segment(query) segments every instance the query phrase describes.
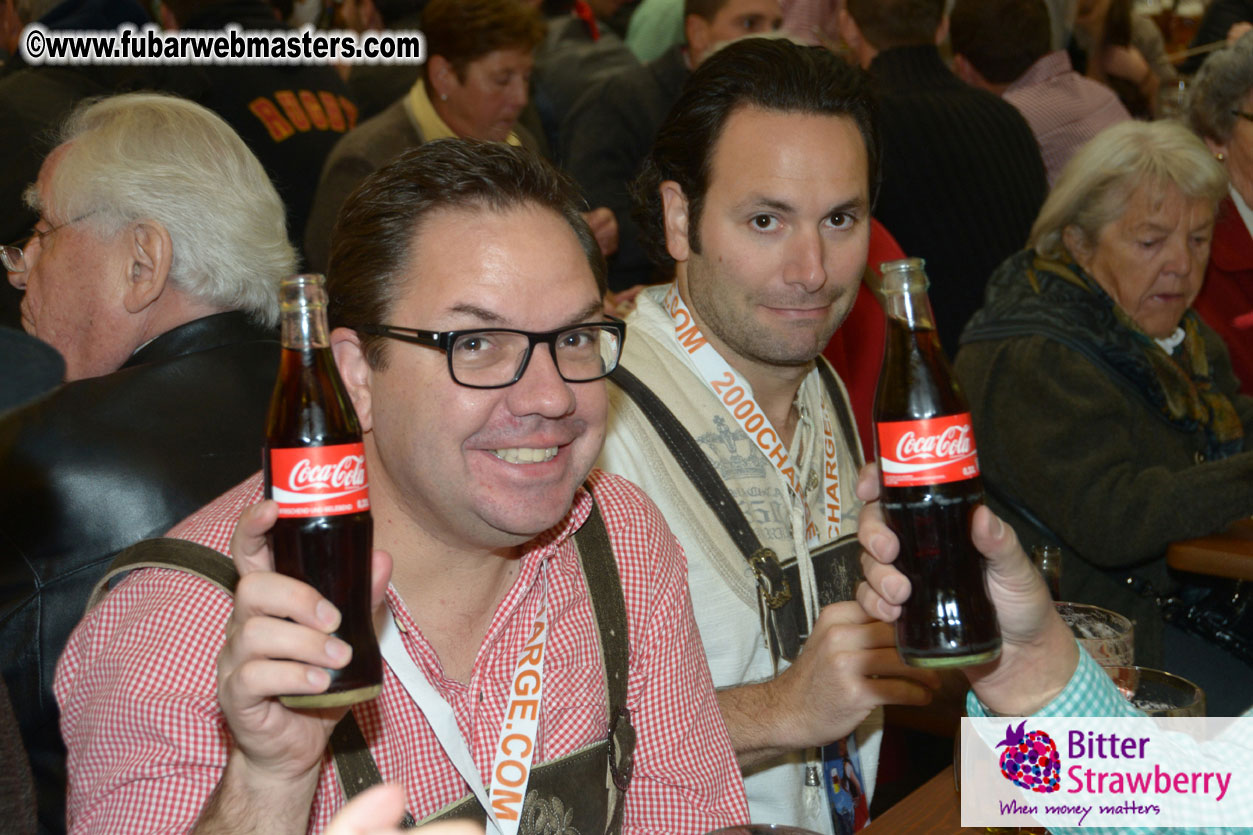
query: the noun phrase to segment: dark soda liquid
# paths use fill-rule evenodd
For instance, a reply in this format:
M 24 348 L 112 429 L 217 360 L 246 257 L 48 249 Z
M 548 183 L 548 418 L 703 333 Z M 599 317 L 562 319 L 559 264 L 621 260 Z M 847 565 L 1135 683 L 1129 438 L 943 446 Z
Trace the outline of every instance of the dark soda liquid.
M 268 536 L 277 571 L 310 584 L 338 608 L 342 615 L 340 627 L 332 634 L 353 647 L 353 655 L 348 665 L 338 670 L 328 669 L 332 680 L 326 694 L 349 694 L 380 685 L 382 678 L 382 664 L 370 614 L 370 562 L 373 528 L 371 515 L 367 512 L 330 517 L 279 520 Z M 292 703 L 292 697 L 285 697 L 285 702 Z
M 902 658 L 911 665 L 934 667 L 963 666 L 987 662 L 999 654 L 1001 641 L 995 615 L 985 590 L 982 558 L 970 540 L 970 523 L 974 510 L 982 501 L 982 489 L 978 479 L 941 485 L 886 489 L 881 503 L 888 524 L 900 539 L 900 552 L 895 564 L 910 580 L 912 592 L 896 625 L 897 648 Z
M 970 530 L 973 512 L 983 501 L 981 479 L 975 478 L 933 485 L 882 488 L 881 503 L 886 522 L 900 540 L 900 552 L 895 564 L 910 580 L 912 592 L 895 627 L 899 654 L 910 665 L 932 667 L 966 666 L 990 661 L 999 654 L 1001 642 L 998 624 L 984 584 L 984 559 L 971 542 Z M 875 422 L 918 420 L 968 412 L 968 407 L 954 379 L 934 328 L 911 329 L 904 321 L 888 317 L 884 368 L 876 395 Z
M 341 625 L 333 634 L 354 648 L 348 666 L 330 671 L 331 683 L 326 693 L 310 696 L 283 696 L 283 703 L 297 707 L 333 707 L 367 700 L 378 694 L 382 680 L 382 661 L 372 623 L 370 589 L 373 524 L 369 511 L 323 517 L 279 519 L 267 536 L 277 571 L 312 585 L 341 612 Z M 355 412 L 335 368 L 329 348 L 302 350 L 284 348 L 268 417 L 267 444 L 263 455 L 267 498 L 271 496 L 270 449 L 358 443 L 362 439 Z

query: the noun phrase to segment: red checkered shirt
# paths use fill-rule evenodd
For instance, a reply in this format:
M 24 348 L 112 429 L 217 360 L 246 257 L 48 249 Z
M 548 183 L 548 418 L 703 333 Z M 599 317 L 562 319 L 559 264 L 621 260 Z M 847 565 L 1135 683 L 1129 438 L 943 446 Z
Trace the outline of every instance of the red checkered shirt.
M 55 685 L 68 752 L 70 825 L 73 832 L 182 832 L 191 827 L 224 771 L 232 740 L 216 699 L 215 667 L 233 601 L 224 591 L 195 576 L 168 569 L 146 569 L 129 574 L 77 627 L 59 664 Z M 628 706 L 638 734 L 634 772 L 625 807 L 625 833 L 698 833 L 747 822 L 748 814 L 738 768 L 718 709 L 687 593 L 683 553 L 657 509 L 634 484 L 597 471 L 589 480 L 608 529 L 625 596 L 629 636 Z M 450 680 L 393 588 L 387 598 L 411 657 L 451 707 L 482 775 L 489 775 L 514 665 L 542 602 L 541 566 L 546 563 L 550 626 L 536 763 L 555 759 L 604 738 L 607 712 L 599 638 L 571 536 L 588 516 L 592 496 L 580 489 L 569 515 L 522 558 L 519 576 L 493 617 L 466 684 Z M 469 792 L 404 687 L 388 667 L 381 696 L 354 709 L 384 780 L 402 783 L 412 812 L 418 820 Z M 172 530 L 170 534 L 226 552 L 239 511 L 261 497 L 260 475 L 244 482 Z M 310 831 L 322 831 L 343 801 L 328 753 L 311 810 Z
M 1108 126 L 1131 119 L 1130 115 L 1110 87 L 1074 72 L 1067 51 L 1060 50 L 1043 55 L 1002 93 L 1002 97 L 1020 111 L 1028 123 L 1040 147 L 1050 187 L 1055 183 L 1066 163 L 1087 142 Z

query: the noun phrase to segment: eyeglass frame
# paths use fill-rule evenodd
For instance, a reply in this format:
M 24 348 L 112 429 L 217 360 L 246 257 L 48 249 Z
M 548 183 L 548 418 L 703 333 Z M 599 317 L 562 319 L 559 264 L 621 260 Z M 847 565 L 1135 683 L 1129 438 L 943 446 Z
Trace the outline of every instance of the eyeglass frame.
M 1253 113 L 1252 113 L 1238 109 L 1231 109 L 1230 114 L 1253 122 Z
M 26 237 L 24 245 L 11 244 L 0 246 L 0 263 L 8 272 L 17 273 L 23 273 L 29 270 L 26 260 L 25 250 L 33 239 L 38 238 L 42 249 L 46 238 L 59 230 L 79 222 L 96 213 L 99 210 L 91 210 L 75 218 L 53 227 L 45 231 L 41 231 L 33 227 L 30 235 Z M 12 268 L 12 263 L 21 263 L 21 268 Z M 16 257 L 10 254 L 16 250 Z M 47 221 L 41 215 L 40 220 Z
M 445 354 L 450 378 L 457 384 L 468 388 L 488 390 L 506 388 L 517 383 L 526 372 L 537 344 L 547 344 L 555 368 L 563 381 L 573 383 L 594 382 L 610 375 L 620 363 L 626 332 L 626 323 L 620 318 L 606 315 L 606 320 L 574 324 L 546 332 L 532 332 L 518 329 L 495 327 L 465 329 L 439 332 L 383 324 L 354 326 L 353 329 L 360 333 L 389 338 L 408 343 L 442 350 Z M 511 333 L 528 337 L 528 347 L 511 381 L 494 385 L 481 385 L 466 383 L 458 379 L 453 369 L 452 347 L 462 336 L 489 333 Z M 570 380 L 561 372 L 556 353 L 556 340 L 561 335 L 588 327 L 607 328 L 616 333 L 618 350 L 611 366 L 598 376 L 586 379 Z

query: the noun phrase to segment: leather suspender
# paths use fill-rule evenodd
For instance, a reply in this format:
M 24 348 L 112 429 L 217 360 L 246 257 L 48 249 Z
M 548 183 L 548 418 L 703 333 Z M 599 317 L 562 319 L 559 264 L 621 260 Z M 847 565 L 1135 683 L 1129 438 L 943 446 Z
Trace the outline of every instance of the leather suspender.
M 591 601 L 602 648 L 609 715 L 608 738 L 609 748 L 608 757 L 609 781 L 614 787 L 607 819 L 606 832 L 618 832 L 621 828 L 626 793 L 632 778 L 636 737 L 627 706 L 629 648 L 626 607 L 617 566 L 602 516 L 595 504 L 588 519 L 574 537 Z
M 587 750 L 535 767 L 535 781 L 540 781 L 545 771 L 557 772 L 563 768 L 587 769 L 585 763 L 604 763 L 603 787 L 608 796 L 603 825 L 603 832 L 617 832 L 621 826 L 625 796 L 632 776 L 635 735 L 626 703 L 628 676 L 629 641 L 625 603 L 615 559 L 602 516 L 595 502 L 586 522 L 574 536 L 599 635 L 603 660 L 608 711 L 605 756 L 587 760 Z M 92 609 L 106 594 L 111 580 L 131 570 L 150 567 L 180 570 L 207 580 L 233 596 L 239 577 L 233 563 L 217 551 L 186 540 L 160 538 L 141 541 L 119 553 L 92 591 L 87 608 Z M 351 709 L 334 729 L 329 742 L 341 786 L 347 800 L 383 780 Z M 476 800 L 471 806 L 457 803 L 455 810 L 484 817 Z M 407 810 L 401 825 L 408 828 L 416 824 Z M 559 785 L 567 782 L 554 773 L 545 782 Z
M 208 547 L 184 540 L 167 538 L 156 538 L 141 541 L 121 551 L 111 562 L 105 573 L 93 587 L 86 606 L 87 612 L 95 607 L 108 591 L 113 579 L 132 570 L 151 567 L 177 569 L 200 577 L 217 586 L 233 597 L 239 578 L 238 572 L 230 559 Z
M 781 657 L 792 661 L 800 651 L 803 617 L 800 601 L 794 598 L 783 567 L 774 551 L 763 545 L 724 482 L 699 444 L 677 417 L 649 387 L 622 364 L 609 376 L 638 406 L 690 481 L 742 554 L 757 580 L 759 605 L 767 628 L 767 643 L 776 662 Z M 855 429 L 841 390 L 832 372 L 822 360 L 817 363 L 822 382 L 835 409 L 849 448 L 853 450 L 858 468 L 864 463 L 857 451 Z

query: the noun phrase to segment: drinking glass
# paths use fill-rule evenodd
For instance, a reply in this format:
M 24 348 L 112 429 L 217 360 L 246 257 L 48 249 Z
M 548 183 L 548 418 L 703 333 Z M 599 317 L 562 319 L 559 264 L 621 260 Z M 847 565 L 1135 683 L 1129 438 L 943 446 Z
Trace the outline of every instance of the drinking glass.
M 1042 575 L 1049 589 L 1051 596 L 1055 602 L 1060 599 L 1061 566 L 1062 560 L 1060 547 L 1055 545 L 1038 545 L 1033 548 L 1032 555 L 1033 562 Z
M 1056 601 L 1055 605 L 1059 614 L 1095 661 L 1102 666 L 1129 666 L 1134 663 L 1134 630 L 1132 622 L 1121 614 L 1094 605 Z
M 1162 84 L 1157 92 L 1157 108 L 1156 113 L 1158 119 L 1173 119 L 1186 122 L 1187 116 L 1187 110 L 1189 83 L 1187 79 L 1181 78 L 1174 82 Z
M 1205 717 L 1205 692 L 1196 684 L 1179 676 L 1159 670 L 1134 666 L 1109 666 L 1104 670 L 1113 680 L 1121 693 L 1136 707 L 1151 716 Z

